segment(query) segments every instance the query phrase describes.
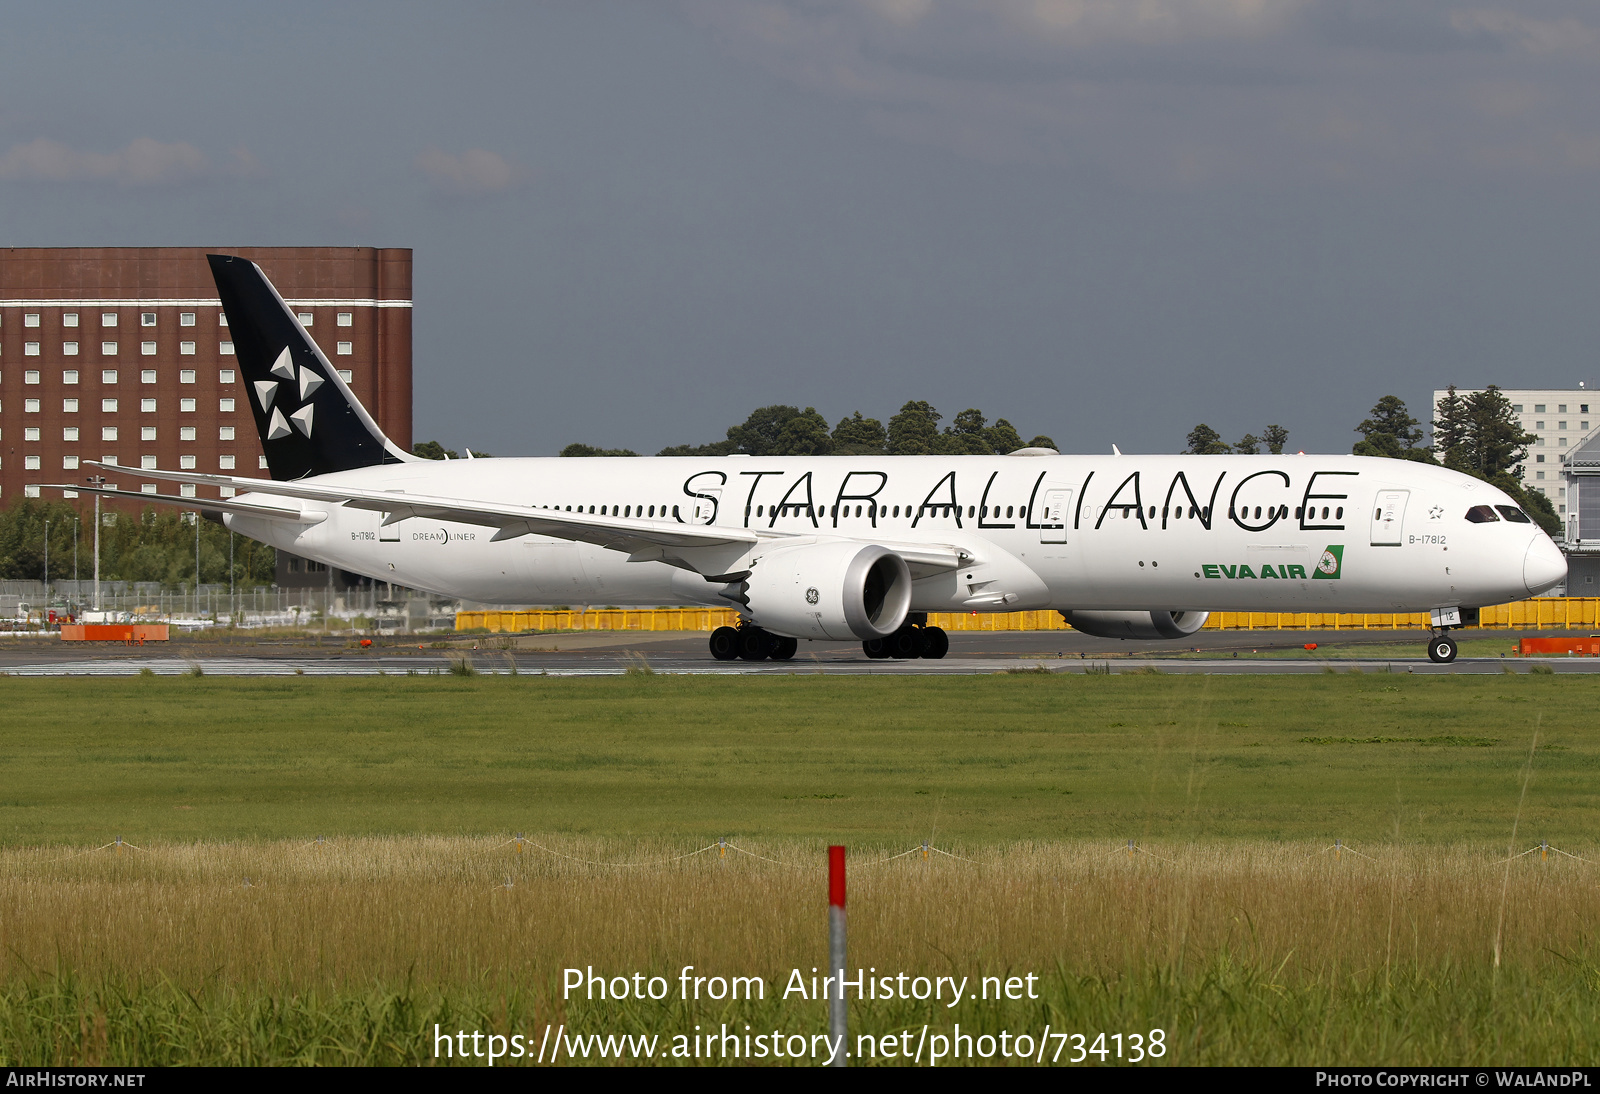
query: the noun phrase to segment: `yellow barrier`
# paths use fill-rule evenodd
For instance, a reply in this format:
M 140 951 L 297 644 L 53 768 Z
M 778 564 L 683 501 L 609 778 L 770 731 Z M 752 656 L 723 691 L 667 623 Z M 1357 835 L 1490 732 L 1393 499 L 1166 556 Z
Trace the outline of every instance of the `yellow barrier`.
M 737 611 L 705 608 L 665 608 L 649 610 L 596 609 L 586 610 L 458 611 L 456 630 L 486 629 L 496 633 L 580 630 L 613 631 L 705 631 L 738 623 Z M 1428 613 L 1321 613 L 1211 612 L 1204 630 L 1420 630 L 1429 627 Z M 1540 598 L 1482 608 L 1478 627 L 1488 629 L 1600 629 L 1600 598 Z M 949 631 L 1049 631 L 1070 629 L 1057 611 L 1023 611 L 1003 613 L 929 613 L 929 623 Z

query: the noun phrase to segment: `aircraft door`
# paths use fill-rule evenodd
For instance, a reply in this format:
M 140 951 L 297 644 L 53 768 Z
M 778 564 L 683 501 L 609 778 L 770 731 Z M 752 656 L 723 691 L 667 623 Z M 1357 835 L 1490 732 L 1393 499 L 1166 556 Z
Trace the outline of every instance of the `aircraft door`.
M 1067 528 L 1071 506 L 1071 500 L 1074 492 L 1072 488 L 1047 487 L 1039 520 L 1040 543 L 1067 543 Z
M 721 489 L 714 488 L 696 488 L 696 495 L 693 500 L 692 518 L 688 523 L 707 525 L 711 524 L 717 513 L 720 499 Z
M 1378 493 L 1374 507 L 1370 543 L 1374 546 L 1400 546 L 1403 542 L 1402 536 L 1405 512 L 1409 498 L 1409 490 L 1383 490 Z

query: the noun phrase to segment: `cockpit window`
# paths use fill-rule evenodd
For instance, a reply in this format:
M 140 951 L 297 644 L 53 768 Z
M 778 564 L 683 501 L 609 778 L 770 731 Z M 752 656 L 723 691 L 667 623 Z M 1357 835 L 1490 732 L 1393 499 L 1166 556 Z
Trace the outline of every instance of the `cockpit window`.
M 1499 505 L 1495 507 L 1504 518 L 1508 521 L 1519 523 L 1532 523 L 1531 519 L 1526 513 L 1516 506 L 1504 505 Z
M 1479 523 L 1498 522 L 1499 518 L 1492 507 L 1488 505 L 1478 505 L 1469 509 L 1466 515 L 1468 522 Z

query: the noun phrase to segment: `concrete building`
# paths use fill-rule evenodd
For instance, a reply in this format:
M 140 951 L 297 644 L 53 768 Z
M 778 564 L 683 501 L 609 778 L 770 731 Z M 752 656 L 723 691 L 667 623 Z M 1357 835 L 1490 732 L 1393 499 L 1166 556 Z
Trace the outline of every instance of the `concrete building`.
M 41 484 L 81 481 L 96 470 L 81 463 L 95 458 L 120 467 L 106 476 L 118 487 L 156 494 L 157 482 L 140 480 L 140 468 L 155 467 L 252 476 L 265 474 L 262 452 L 226 322 L 204 257 L 210 251 L 241 255 L 259 263 L 390 439 L 408 449 L 412 442 L 412 254 L 409 249 L 344 247 L 155 247 L 151 248 L 0 248 L 0 506 L 41 494 Z

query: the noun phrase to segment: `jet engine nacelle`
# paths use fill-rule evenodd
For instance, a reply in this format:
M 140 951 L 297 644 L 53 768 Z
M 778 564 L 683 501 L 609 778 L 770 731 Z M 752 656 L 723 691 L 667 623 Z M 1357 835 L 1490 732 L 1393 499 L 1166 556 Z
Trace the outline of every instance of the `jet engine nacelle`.
M 1208 618 L 1209 612 L 1183 611 L 1064 611 L 1060 613 L 1075 630 L 1098 637 L 1143 640 L 1174 639 L 1188 637 L 1200 629 Z
M 750 621 L 771 632 L 796 638 L 848 640 L 882 638 L 894 633 L 904 622 L 910 605 L 912 579 L 906 561 L 885 547 L 854 542 L 822 543 L 772 550 L 756 559 L 737 597 Z

